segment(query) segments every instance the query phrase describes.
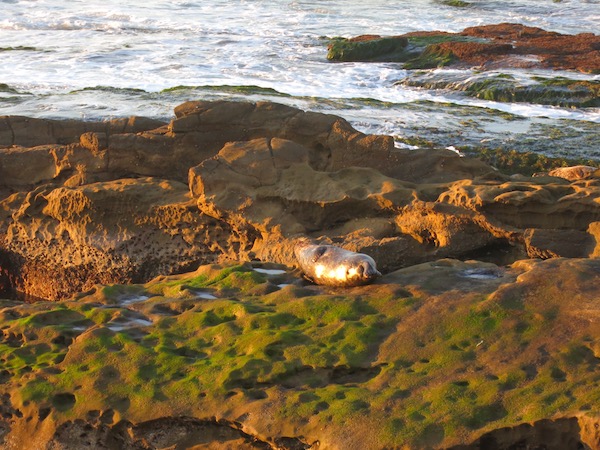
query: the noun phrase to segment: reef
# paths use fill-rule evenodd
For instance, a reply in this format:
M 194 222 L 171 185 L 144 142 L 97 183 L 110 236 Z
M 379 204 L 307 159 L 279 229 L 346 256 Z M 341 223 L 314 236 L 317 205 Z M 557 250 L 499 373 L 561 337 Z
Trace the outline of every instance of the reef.
M 0 117 L 0 283 L 7 297 L 15 292 L 44 302 L 0 301 L 0 444 L 5 448 L 195 448 L 372 449 L 395 448 L 598 448 L 599 308 L 600 175 L 595 167 L 548 168 L 537 177 L 501 172 L 485 162 L 442 149 L 407 150 L 395 147 L 393 137 L 361 134 L 342 118 L 267 102 L 252 103 L 193 101 L 178 106 L 169 124 L 141 118 L 96 122 Z M 294 241 L 301 236 L 371 255 L 384 275 L 371 285 L 352 288 L 317 287 L 302 279 L 293 254 Z

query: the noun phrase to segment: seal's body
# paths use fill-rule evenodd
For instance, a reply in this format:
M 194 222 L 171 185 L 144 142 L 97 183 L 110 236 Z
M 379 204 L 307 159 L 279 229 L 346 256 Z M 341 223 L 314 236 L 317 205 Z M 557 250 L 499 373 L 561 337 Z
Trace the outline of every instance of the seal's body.
M 365 254 L 352 252 L 332 245 L 318 245 L 304 239 L 298 241 L 294 249 L 295 255 L 301 269 L 307 278 L 317 284 L 341 287 L 348 287 L 362 285 L 372 282 L 376 277 L 382 274 L 377 270 L 375 261 L 369 256 Z

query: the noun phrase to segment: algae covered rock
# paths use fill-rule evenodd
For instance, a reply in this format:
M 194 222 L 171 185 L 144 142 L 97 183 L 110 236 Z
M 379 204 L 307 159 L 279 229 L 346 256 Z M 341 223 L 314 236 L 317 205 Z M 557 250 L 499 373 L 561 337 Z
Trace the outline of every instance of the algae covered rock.
M 481 42 L 481 39 L 442 32 L 414 32 L 402 36 L 388 37 L 383 37 L 375 35 L 365 35 L 354 38 L 334 38 L 328 46 L 327 59 L 332 61 L 349 62 L 353 61 L 376 62 L 402 62 L 405 68 L 430 68 L 448 65 L 457 60 L 452 52 L 439 47 L 440 43 L 447 42 Z
M 384 37 L 373 35 L 366 35 L 350 39 L 340 38 L 334 38 L 328 46 L 328 50 L 327 59 L 335 61 L 347 62 L 356 61 L 398 61 L 405 57 L 405 49 L 408 44 L 408 39 L 400 37 Z
M 494 72 L 485 73 L 459 73 L 448 71 L 450 72 L 415 72 L 396 83 L 400 85 L 438 90 L 450 90 L 463 92 L 469 96 L 486 100 L 505 102 L 523 102 L 568 107 L 595 107 L 600 105 L 600 82 L 592 80 L 575 80 L 562 77 L 549 78 L 545 77 L 534 77 L 526 82 L 516 79 L 513 75 Z
M 600 36 L 592 33 L 584 33 L 576 35 L 566 35 L 520 24 L 502 23 L 467 28 L 460 33 L 434 32 L 414 32 L 391 38 L 370 35 L 367 39 L 362 38 L 334 41 L 329 48 L 339 47 L 339 51 L 330 51 L 327 58 L 343 60 L 344 51 L 351 52 L 354 61 L 358 60 L 367 61 L 373 60 L 374 55 L 382 57 L 386 61 L 406 62 L 405 68 L 420 69 L 444 66 L 470 67 L 475 66 L 486 69 L 518 67 L 575 70 L 587 73 L 598 73 L 600 69 L 600 57 L 597 50 L 600 42 Z M 388 47 L 387 39 L 407 39 L 406 49 L 402 52 L 395 50 L 398 54 L 394 55 Z M 381 47 L 381 53 L 364 53 L 360 50 L 362 41 L 376 41 Z M 358 58 L 364 54 L 363 60 Z
M 151 441 L 153 447 L 206 444 L 247 448 L 252 442 L 264 448 L 374 449 L 389 448 L 446 448 L 497 439 L 509 445 L 551 445 L 549 439 L 535 431 L 543 429 L 564 441 L 596 448 L 600 443 L 590 430 L 598 420 L 599 334 L 596 318 L 600 308 L 596 292 L 600 271 L 598 260 L 525 260 L 507 268 L 475 261 L 439 260 L 390 273 L 369 286 L 343 290 L 305 285 L 296 273 L 283 266 L 255 264 L 203 266 L 193 273 L 158 278 L 146 284 L 96 286 L 92 291 L 65 302 L 27 304 L 5 301 L 0 304 L 2 331 L 0 443 L 66 449 L 82 436 L 97 446 L 114 445 L 126 450 Z

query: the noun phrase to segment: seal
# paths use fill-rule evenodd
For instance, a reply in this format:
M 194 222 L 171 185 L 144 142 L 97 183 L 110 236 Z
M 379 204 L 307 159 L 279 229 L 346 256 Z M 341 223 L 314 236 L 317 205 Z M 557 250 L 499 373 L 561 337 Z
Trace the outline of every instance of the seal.
M 366 254 L 353 252 L 333 245 L 323 245 L 315 244 L 307 239 L 299 239 L 295 245 L 294 252 L 300 268 L 307 279 L 317 284 L 340 287 L 349 287 L 367 284 L 382 274 L 377 270 L 374 259 Z

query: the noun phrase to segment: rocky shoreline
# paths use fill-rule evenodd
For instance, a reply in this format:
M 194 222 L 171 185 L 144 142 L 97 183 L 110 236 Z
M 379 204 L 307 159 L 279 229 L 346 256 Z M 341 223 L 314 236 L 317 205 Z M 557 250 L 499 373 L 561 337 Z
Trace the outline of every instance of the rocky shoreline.
M 211 445 L 215 448 L 479 448 L 499 449 L 525 441 L 531 448 L 598 448 L 599 337 L 597 320 L 600 241 L 600 179 L 593 169 L 564 170 L 535 177 L 504 173 L 479 160 L 441 149 L 408 150 L 395 147 L 392 137 L 361 134 L 340 117 L 304 111 L 280 104 L 194 101 L 179 105 L 170 124 L 139 117 L 100 123 L 9 117 L 0 119 L 0 280 L 4 288 L 55 302 L 22 303 L 5 299 L 0 306 L 2 333 L 0 442 L 7 448 L 22 448 L 34 435 L 39 448 L 160 448 Z M 301 235 L 371 255 L 385 276 L 370 286 L 340 290 L 309 285 L 294 268 L 293 243 Z

